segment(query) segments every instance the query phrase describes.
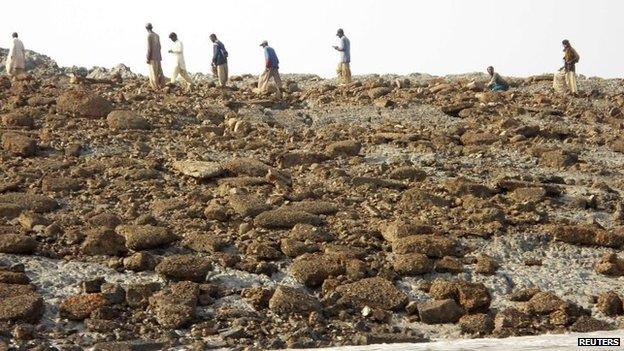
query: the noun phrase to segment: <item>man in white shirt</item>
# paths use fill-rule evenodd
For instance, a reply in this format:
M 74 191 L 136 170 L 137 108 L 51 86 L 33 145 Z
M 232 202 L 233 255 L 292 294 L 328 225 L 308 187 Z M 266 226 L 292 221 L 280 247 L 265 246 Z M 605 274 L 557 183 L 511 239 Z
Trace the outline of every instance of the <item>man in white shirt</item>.
M 9 76 L 14 77 L 21 75 L 25 73 L 25 51 L 24 46 L 20 39 L 18 39 L 18 34 L 13 32 L 12 37 L 13 39 L 6 62 L 6 71 Z
M 350 50 L 350 41 L 345 35 L 343 29 L 338 29 L 337 34 L 336 34 L 340 39 L 340 46 L 334 46 L 334 49 L 341 53 L 340 61 L 338 65 L 337 70 L 338 75 L 341 80 L 342 84 L 349 84 L 351 81 L 351 76 L 350 63 L 351 59 Z
M 182 77 L 189 87 L 191 87 L 193 83 L 191 78 L 188 73 L 186 69 L 183 50 L 183 44 L 178 38 L 176 33 L 172 32 L 169 36 L 173 43 L 174 43 L 172 49 L 167 52 L 171 53 L 175 55 L 175 66 L 171 78 L 171 84 L 175 84 L 177 79 L 178 75 Z

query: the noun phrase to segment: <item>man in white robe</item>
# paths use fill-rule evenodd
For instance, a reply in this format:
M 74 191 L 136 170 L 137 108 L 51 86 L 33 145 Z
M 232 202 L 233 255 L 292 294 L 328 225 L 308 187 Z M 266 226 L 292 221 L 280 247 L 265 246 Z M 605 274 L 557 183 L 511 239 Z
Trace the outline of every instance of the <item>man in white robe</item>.
M 12 36 L 13 39 L 6 62 L 6 71 L 8 75 L 12 77 L 16 77 L 25 73 L 25 51 L 24 46 L 22 42 L 18 37 L 18 33 L 13 33 Z
M 169 37 L 173 42 L 173 47 L 168 52 L 175 55 L 175 66 L 172 74 L 170 83 L 175 84 L 179 75 L 180 76 L 187 84 L 189 88 L 192 86 L 192 80 L 187 71 L 184 58 L 184 51 L 182 42 L 178 38 L 176 33 L 172 32 Z

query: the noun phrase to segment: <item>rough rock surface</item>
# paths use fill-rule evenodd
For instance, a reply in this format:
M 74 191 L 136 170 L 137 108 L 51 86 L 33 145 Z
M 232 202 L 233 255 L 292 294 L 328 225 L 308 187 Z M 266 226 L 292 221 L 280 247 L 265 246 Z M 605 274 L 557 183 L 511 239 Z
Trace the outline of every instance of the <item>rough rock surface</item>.
M 70 349 L 205 349 L 209 348 L 262 349 L 304 348 L 466 337 L 502 337 L 608 329 L 622 325 L 618 299 L 622 299 L 624 211 L 623 85 L 618 80 L 579 77 L 581 91 L 576 97 L 552 92 L 552 75 L 509 79 L 512 91 L 494 94 L 482 91 L 487 76 L 476 74 L 436 77 L 424 74 L 357 76 L 349 86 L 310 75 L 284 75 L 284 97 L 278 101 L 272 93 L 258 97 L 253 90 L 257 77 L 246 75 L 232 77 L 230 90 L 217 88 L 213 77 L 197 74 L 191 91 L 174 84 L 154 93 L 145 79 L 122 66 L 111 69 L 60 68 L 48 58 L 29 53 L 29 75 L 16 80 L 0 75 L 0 239 L 0 296 L 0 349 Z M 104 296 L 103 306 L 81 296 Z M 59 317 L 61 303 L 65 315 L 79 317 L 71 322 Z

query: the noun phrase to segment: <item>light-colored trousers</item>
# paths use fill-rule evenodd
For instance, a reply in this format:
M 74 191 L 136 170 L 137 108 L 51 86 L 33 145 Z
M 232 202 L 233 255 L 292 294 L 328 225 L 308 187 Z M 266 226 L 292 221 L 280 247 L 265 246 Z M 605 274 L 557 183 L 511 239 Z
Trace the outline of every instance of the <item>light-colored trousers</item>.
M 149 81 L 152 88 L 157 89 L 162 88 L 164 84 L 164 77 L 160 61 L 151 60 L 149 66 Z
M 191 78 L 186 70 L 181 68 L 177 65 L 176 65 L 173 71 L 171 79 L 171 83 L 174 84 L 176 83 L 178 76 L 181 76 L 184 81 L 191 87 L 193 83 L 192 78 Z
M 219 81 L 220 86 L 222 87 L 226 86 L 228 79 L 228 66 L 226 62 L 225 64 L 217 65 L 217 74 Z
M 342 83 L 346 84 L 350 83 L 352 79 L 351 76 L 350 63 L 346 62 L 341 62 L 338 64 L 337 71 L 338 77 L 340 78 Z
M 277 87 L 277 95 L 280 99 L 282 95 L 281 89 L 282 91 L 282 83 L 281 78 L 279 72 L 277 68 L 267 68 L 260 76 L 258 85 L 258 89 L 263 93 L 268 91 L 269 82 L 270 78 L 273 78 Z
M 17 77 L 24 74 L 25 73 L 25 69 L 24 68 L 6 67 L 6 72 L 8 76 L 13 77 Z
M 575 72 L 571 71 L 565 73 L 565 78 L 566 84 L 570 93 L 578 93 L 577 77 Z

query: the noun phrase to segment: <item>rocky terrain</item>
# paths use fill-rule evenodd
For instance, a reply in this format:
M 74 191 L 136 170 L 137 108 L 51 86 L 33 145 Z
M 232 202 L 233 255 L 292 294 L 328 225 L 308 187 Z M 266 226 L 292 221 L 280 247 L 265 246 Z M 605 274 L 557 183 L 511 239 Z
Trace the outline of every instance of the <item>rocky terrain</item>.
M 287 75 L 284 100 L 254 94 L 255 76 L 233 77 L 231 89 L 218 89 L 210 77 L 200 76 L 192 91 L 172 85 L 155 94 L 144 79 L 123 66 L 112 69 L 59 68 L 47 58 L 27 75 L 15 80 L 0 76 L 0 348 L 39 350 L 200 350 L 218 348 L 241 350 L 297 348 L 615 330 L 624 327 L 624 199 L 624 88 L 621 81 L 581 77 L 582 93 L 576 97 L 553 94 L 549 75 L 512 79 L 512 90 L 505 93 L 482 92 L 486 77 L 478 74 L 441 77 L 416 74 L 405 76 L 363 76 L 347 87 L 315 76 Z

